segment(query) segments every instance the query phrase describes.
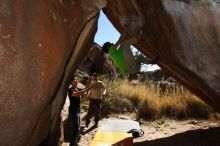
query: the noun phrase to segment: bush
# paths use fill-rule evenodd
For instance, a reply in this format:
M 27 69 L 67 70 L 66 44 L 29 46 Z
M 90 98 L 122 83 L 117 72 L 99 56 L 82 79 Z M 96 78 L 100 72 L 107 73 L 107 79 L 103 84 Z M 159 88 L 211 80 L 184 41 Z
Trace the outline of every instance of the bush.
M 208 119 L 210 116 L 211 112 L 211 108 L 205 104 L 201 102 L 191 101 L 187 103 L 187 113 L 188 117 L 199 119 Z
M 108 114 L 115 113 L 119 113 L 132 112 L 133 107 L 130 100 L 129 100 L 125 98 L 126 99 L 107 99 L 103 101 L 102 108 L 102 116 L 107 116 Z
M 153 119 L 157 118 L 158 114 L 158 110 L 154 107 L 153 103 L 149 102 L 148 100 L 144 100 L 141 104 L 140 109 L 139 107 L 139 111 L 140 117 L 141 117 L 145 119 Z
M 112 81 L 105 79 L 103 79 L 107 87 L 108 91 L 108 95 L 103 102 L 102 115 L 105 116 L 111 113 L 118 113 L 133 112 L 135 106 L 138 110 L 141 118 L 148 119 L 152 119 L 165 117 L 177 119 L 193 118 L 197 118 L 205 119 L 209 118 L 212 113 L 213 113 L 211 107 L 206 104 L 190 92 L 186 90 L 174 90 L 168 93 L 164 93 L 158 92 L 159 90 L 156 86 L 152 86 L 152 84 L 148 82 L 144 83 L 139 83 L 135 85 L 131 84 L 129 81 L 125 80 L 117 79 Z
M 186 118 L 186 112 L 181 108 L 175 105 L 168 105 L 163 107 L 162 106 L 161 112 L 161 116 L 163 116 L 171 118 L 182 119 Z

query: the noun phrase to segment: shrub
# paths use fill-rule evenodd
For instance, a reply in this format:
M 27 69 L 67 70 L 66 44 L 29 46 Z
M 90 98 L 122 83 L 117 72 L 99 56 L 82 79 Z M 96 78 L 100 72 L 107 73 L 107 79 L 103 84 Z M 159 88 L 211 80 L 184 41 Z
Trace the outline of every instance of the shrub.
M 188 101 L 187 106 L 187 116 L 192 118 L 201 119 L 208 119 L 210 116 L 211 112 L 211 108 L 205 104 L 201 102 L 192 101 Z
M 102 115 L 105 116 L 111 113 L 117 113 L 132 112 L 135 106 L 138 110 L 141 118 L 148 119 L 152 119 L 164 117 L 172 118 L 176 119 L 195 118 L 200 118 L 205 119 L 209 118 L 212 113 L 213 113 L 211 107 L 206 104 L 190 92 L 186 90 L 173 90 L 169 92 L 164 93 L 158 92 L 160 90 L 156 86 L 149 82 L 140 83 L 133 85 L 129 81 L 120 79 L 116 79 L 112 81 L 107 79 L 103 78 L 104 81 L 107 86 L 108 91 L 108 95 L 103 102 Z
M 155 107 L 152 102 L 151 102 L 146 99 L 147 100 L 145 100 L 142 102 L 140 107 L 139 110 L 140 117 L 144 118 L 145 119 L 153 119 L 157 118 L 158 114 L 159 111 Z
M 125 98 L 126 99 L 121 98 L 123 99 L 118 99 L 114 98 L 116 99 L 107 99 L 103 101 L 102 108 L 102 116 L 107 116 L 108 114 L 115 113 L 119 113 L 132 112 L 133 107 L 132 106 L 131 101 Z

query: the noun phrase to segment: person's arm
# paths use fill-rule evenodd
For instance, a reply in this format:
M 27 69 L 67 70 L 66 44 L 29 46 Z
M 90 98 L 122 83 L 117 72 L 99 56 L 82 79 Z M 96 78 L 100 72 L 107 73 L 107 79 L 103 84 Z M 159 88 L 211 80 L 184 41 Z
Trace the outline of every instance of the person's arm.
M 117 42 L 113 45 L 114 48 L 118 48 L 121 43 L 125 40 L 122 35 L 121 35 Z
M 114 45 L 113 47 L 116 48 L 118 48 L 121 43 L 127 38 L 128 29 L 126 27 L 126 29 L 121 35 L 118 40 Z
M 105 96 L 107 91 L 107 90 L 104 84 L 102 83 L 104 90 L 102 93 L 102 96 Z
M 91 85 L 89 86 L 84 89 L 80 91 L 73 92 L 71 95 L 74 96 L 81 96 L 82 95 L 89 90 L 91 89 L 89 88 L 93 87 Z
M 104 90 L 101 96 L 103 101 L 104 100 L 105 100 L 107 94 L 107 90 L 104 85 Z
M 106 88 L 105 88 L 102 94 L 104 97 L 106 94 L 106 90 L 107 92 Z

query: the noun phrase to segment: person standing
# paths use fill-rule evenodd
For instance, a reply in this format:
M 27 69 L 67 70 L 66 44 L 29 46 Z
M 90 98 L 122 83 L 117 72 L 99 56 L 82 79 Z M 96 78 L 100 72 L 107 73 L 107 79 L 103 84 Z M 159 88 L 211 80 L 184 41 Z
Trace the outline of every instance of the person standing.
M 84 89 L 80 91 L 79 90 L 77 87 L 78 82 L 76 78 L 74 77 L 72 77 L 71 86 L 68 91 L 69 101 L 70 99 L 69 113 L 73 128 L 72 131 L 70 142 L 70 146 L 76 146 L 77 144 L 80 132 L 80 101 L 81 95 L 82 95 L 86 92 L 92 87 L 90 86 L 89 86 Z
M 97 73 L 93 73 L 92 77 L 91 88 L 89 91 L 89 107 L 88 112 L 86 118 L 86 124 L 85 122 L 86 127 L 88 127 L 90 123 L 90 119 L 92 118 L 93 115 L 95 118 L 95 123 L 94 127 L 97 127 L 100 119 L 101 109 L 102 98 L 106 95 L 106 89 L 104 83 L 102 81 L 98 80 L 98 75 Z

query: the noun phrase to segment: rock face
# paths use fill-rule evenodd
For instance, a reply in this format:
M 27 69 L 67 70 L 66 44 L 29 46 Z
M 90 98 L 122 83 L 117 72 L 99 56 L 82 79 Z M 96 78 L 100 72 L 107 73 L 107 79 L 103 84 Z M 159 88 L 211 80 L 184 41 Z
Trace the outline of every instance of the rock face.
M 96 72 L 100 74 L 103 74 L 110 78 L 115 78 L 121 75 L 120 71 L 118 69 L 115 64 L 113 64 L 112 60 L 111 60 L 109 55 L 103 52 L 102 47 L 97 44 L 93 44 L 93 45 L 88 54 L 85 58 L 80 65 L 78 69 L 90 75 L 92 75 L 92 73 Z
M 156 56 L 160 56 L 157 64 L 163 69 L 173 76 L 189 89 L 196 94 L 215 109 L 220 111 L 220 66 L 219 68 L 220 60 L 220 48 L 219 50 L 220 42 L 219 36 L 220 34 L 220 5 L 218 1 L 210 0 L 200 0 L 202 1 L 189 0 L 117 0 L 119 1 L 109 0 L 108 5 L 104 10 L 105 13 L 116 28 L 121 32 L 128 28 L 129 35 L 133 37 L 142 34 L 143 40 L 139 41 L 135 46 L 146 55 L 152 59 L 156 58 Z
M 141 33 L 143 39 L 138 42 L 135 46 L 152 59 L 159 55 L 158 64 L 206 102 L 220 112 L 220 48 L 219 50 L 220 42 L 219 36 L 220 32 L 220 11 L 219 0 L 148 0 L 108 0 L 108 7 L 105 0 L 55 0 L 51 1 L 47 0 L 42 1 L 36 0 L 23 1 L 17 0 L 1 0 L 0 3 L 0 132 L 0 145 L 5 146 L 29 146 L 45 145 L 54 146 L 57 142 L 60 122 L 59 118 L 64 99 L 69 83 L 70 76 L 76 69 L 88 52 L 88 48 L 91 47 L 96 30 L 99 10 L 105 7 L 104 11 L 115 26 L 121 32 L 124 30 L 126 25 L 129 30 L 129 35 L 133 37 L 138 37 Z
M 41 1 L 37 0 L 26 1 L 14 0 L 16 1 L 6 0 L 1 0 L 0 3 L 0 132 L 0 146 L 29 146 L 46 145 L 55 146 L 60 135 L 57 135 L 60 126 L 59 121 L 60 114 L 69 82 L 70 77 L 89 50 L 85 49 L 91 47 L 95 33 L 97 29 L 97 22 L 100 9 L 106 5 L 106 2 L 102 0 L 84 0 L 80 1 L 68 0 Z

